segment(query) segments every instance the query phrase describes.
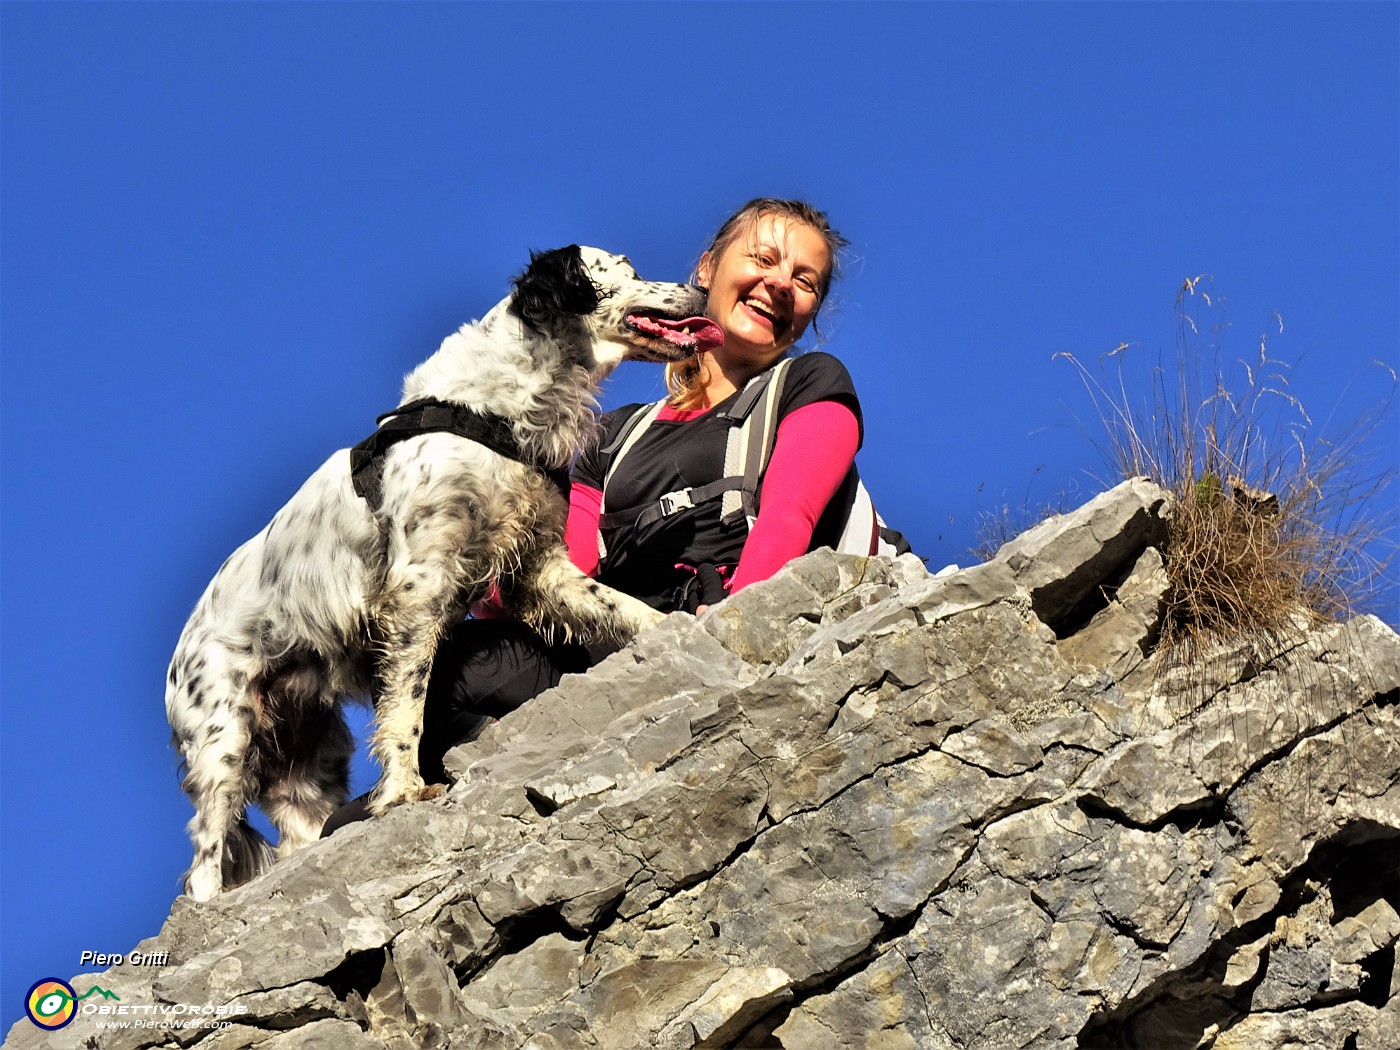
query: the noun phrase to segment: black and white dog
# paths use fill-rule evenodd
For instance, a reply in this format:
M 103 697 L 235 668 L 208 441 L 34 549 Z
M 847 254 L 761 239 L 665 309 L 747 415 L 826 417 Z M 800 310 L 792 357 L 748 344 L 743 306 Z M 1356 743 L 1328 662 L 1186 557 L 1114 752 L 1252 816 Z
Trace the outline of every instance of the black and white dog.
M 493 583 L 525 621 L 581 637 L 625 640 L 662 617 L 640 601 L 597 584 L 572 566 L 560 542 L 568 504 L 558 478 L 595 425 L 597 383 L 623 359 L 677 360 L 718 344 L 723 333 L 703 316 L 706 295 L 696 287 L 642 281 L 625 257 L 573 245 L 535 256 L 510 295 L 479 321 L 462 327 L 405 380 L 400 414 L 466 417 L 475 429 L 433 424 L 372 449 L 339 450 L 311 476 L 264 530 L 235 551 L 214 577 L 183 630 L 169 670 L 165 707 L 186 772 L 182 785 L 197 810 L 188 827 L 196 853 L 184 885 L 200 901 L 253 878 L 273 861 L 273 847 L 246 821 L 245 808 L 256 801 L 280 831 L 279 857 L 317 838 L 326 819 L 345 800 L 352 743 L 340 706 L 346 699 L 367 699 L 373 682 L 377 724 L 371 746 L 383 772 L 371 802 L 374 813 L 426 795 L 417 756 L 427 681 L 439 638 Z

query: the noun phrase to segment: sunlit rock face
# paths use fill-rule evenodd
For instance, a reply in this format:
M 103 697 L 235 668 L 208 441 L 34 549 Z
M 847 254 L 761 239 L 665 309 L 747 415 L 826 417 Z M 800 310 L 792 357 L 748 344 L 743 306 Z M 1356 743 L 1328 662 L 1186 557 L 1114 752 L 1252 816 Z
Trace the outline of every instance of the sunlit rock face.
M 13 1047 L 404 1048 L 894 1048 L 1269 1047 L 1393 1048 L 1400 1025 L 1400 724 L 1400 637 L 1370 617 L 1219 649 L 1186 666 L 1168 666 L 1153 653 L 1167 590 L 1161 561 L 1170 505 L 1162 491 L 1138 480 L 1029 530 L 986 564 L 931 577 L 920 563 L 813 553 L 699 618 L 676 615 L 584 676 L 572 677 L 448 756 L 457 783 L 444 799 L 402 807 L 290 857 L 262 879 L 202 906 L 178 899 L 163 930 L 139 949 L 169 954 L 164 968 L 119 966 L 93 979 L 132 1006 L 216 1005 L 224 1029 L 99 1029 L 91 1014 L 50 1035 L 22 1020 L 9 1034 Z

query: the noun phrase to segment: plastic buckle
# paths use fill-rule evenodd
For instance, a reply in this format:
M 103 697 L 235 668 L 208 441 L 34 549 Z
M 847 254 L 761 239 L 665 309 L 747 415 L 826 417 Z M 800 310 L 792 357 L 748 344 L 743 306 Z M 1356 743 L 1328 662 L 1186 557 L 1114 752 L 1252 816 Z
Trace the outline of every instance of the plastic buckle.
M 693 508 L 694 504 L 689 490 L 681 490 L 660 496 L 659 502 L 663 516 L 669 516 L 678 511 Z

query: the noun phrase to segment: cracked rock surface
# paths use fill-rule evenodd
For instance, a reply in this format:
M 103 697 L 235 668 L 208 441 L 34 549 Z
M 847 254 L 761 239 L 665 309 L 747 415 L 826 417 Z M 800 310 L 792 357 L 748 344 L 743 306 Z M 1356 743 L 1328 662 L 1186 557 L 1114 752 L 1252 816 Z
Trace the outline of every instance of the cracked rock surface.
M 296 854 L 253 883 L 202 906 L 180 897 L 160 933 L 138 947 L 170 954 L 163 970 L 122 966 L 74 981 L 109 988 L 155 1027 L 99 1029 L 90 1015 L 47 1035 L 21 1020 L 5 1046 L 495 1050 L 687 1050 L 694 1047 L 869 1048 L 1396 1048 L 1400 1023 L 1400 637 L 1372 617 L 1219 649 L 1191 667 L 1162 667 L 1153 652 L 1164 595 L 1160 550 L 1170 506 L 1161 490 L 1134 480 L 1013 540 L 988 564 L 933 578 L 916 559 L 866 559 L 815 552 L 697 619 L 676 614 L 586 675 L 572 677 L 448 756 L 456 784 L 444 799 L 401 807 Z M 218 1007 L 224 1028 L 159 1028 L 160 1007 Z

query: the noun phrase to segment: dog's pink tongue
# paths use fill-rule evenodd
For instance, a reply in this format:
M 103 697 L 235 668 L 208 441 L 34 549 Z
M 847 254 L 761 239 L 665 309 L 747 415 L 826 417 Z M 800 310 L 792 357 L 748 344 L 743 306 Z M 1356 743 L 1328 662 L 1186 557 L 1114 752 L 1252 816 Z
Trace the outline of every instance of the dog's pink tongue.
M 717 324 L 702 315 L 678 321 L 673 321 L 657 317 L 633 318 L 646 330 L 651 331 L 670 342 L 695 347 L 696 352 L 708 352 L 723 344 L 724 334 Z
M 689 318 L 675 324 L 677 330 L 688 334 L 696 346 L 697 352 L 706 352 L 716 349 L 724 343 L 724 331 L 713 321 L 703 316 Z

